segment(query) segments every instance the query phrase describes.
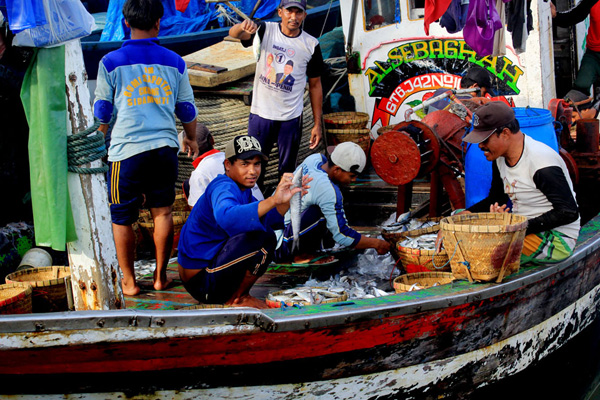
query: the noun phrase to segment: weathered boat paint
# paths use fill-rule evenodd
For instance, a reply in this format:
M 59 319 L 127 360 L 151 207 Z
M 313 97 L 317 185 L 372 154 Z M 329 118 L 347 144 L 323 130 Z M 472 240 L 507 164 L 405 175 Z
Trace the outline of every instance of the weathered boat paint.
M 247 398 L 285 398 L 289 394 L 311 396 L 314 392 L 334 398 L 352 397 L 360 391 L 360 397 L 411 396 L 416 398 L 466 391 L 516 372 L 544 356 L 582 330 L 597 316 L 600 297 L 600 233 L 597 229 L 599 216 L 583 232 L 575 254 L 567 261 L 548 267 L 525 268 L 501 284 L 473 284 L 463 281 L 419 291 L 378 298 L 345 302 L 340 306 L 324 305 L 284 309 L 210 309 L 177 311 L 117 310 L 0 317 L 0 376 L 3 382 L 0 392 L 27 398 L 24 388 L 32 395 L 72 394 L 76 398 L 92 393 L 125 393 L 133 398 L 186 398 L 229 395 Z M 40 387 L 28 387 L 24 382 L 42 378 L 48 383 Z M 75 373 L 78 379 L 66 379 Z

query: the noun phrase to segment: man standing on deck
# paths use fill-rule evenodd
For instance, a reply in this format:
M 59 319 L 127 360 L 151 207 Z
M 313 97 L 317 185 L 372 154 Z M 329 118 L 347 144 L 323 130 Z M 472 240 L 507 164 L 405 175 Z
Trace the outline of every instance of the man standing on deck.
M 230 141 L 225 150 L 225 175 L 218 175 L 208 186 L 196 204 L 182 229 L 178 249 L 179 274 L 187 291 L 200 302 L 207 303 L 266 308 L 265 302 L 250 296 L 250 289 L 267 268 L 272 258 L 276 243 L 274 229 L 283 228 L 283 216 L 289 208 L 292 195 L 301 191 L 306 192 L 310 178 L 304 176 L 302 188 L 292 188 L 292 173 L 284 174 L 273 195 L 262 201 L 256 201 L 251 191 L 261 172 L 262 162 L 267 160 L 257 139 L 247 135 L 239 135 Z
M 278 245 L 275 255 L 276 262 L 306 262 L 311 260 L 317 251 L 327 247 L 332 247 L 336 242 L 341 245 L 358 249 L 374 248 L 380 254 L 386 254 L 390 249 L 390 245 L 387 241 L 363 235 L 348 226 L 343 207 L 343 200 L 339 185 L 347 185 L 356 181 L 358 174 L 364 169 L 366 162 L 366 155 L 360 146 L 351 142 L 344 142 L 337 145 L 329 157 L 319 154 L 314 154 L 306 158 L 298 168 L 302 168 L 304 176 L 308 175 L 312 177 L 311 188 L 306 195 L 302 197 L 300 210 L 301 218 L 299 237 L 299 248 L 297 252 L 292 252 L 293 236 L 290 211 L 285 216 L 285 229 L 276 232 L 278 240 Z
M 470 143 L 477 143 L 488 161 L 494 161 L 492 183 L 488 197 L 470 207 L 467 211 L 474 212 L 508 212 L 507 203 L 510 198 L 512 202 L 512 213 L 528 216 L 528 225 L 520 263 L 532 262 L 545 263 L 561 261 L 571 255 L 579 234 L 580 224 L 579 212 L 572 183 L 566 166 L 559 154 L 548 146 L 531 138 L 520 131 L 520 126 L 512 108 L 499 100 L 484 105 L 477 109 L 473 115 L 474 129 L 463 140 Z
M 123 274 L 122 287 L 124 295 L 137 295 L 140 290 L 136 282 L 134 267 L 135 239 L 132 225 L 139 217 L 139 207 L 144 206 L 150 209 L 155 228 L 153 237 L 156 250 L 156 269 L 154 275 L 154 289 L 163 291 L 169 284 L 166 273 L 174 235 L 171 208 L 175 198 L 175 184 L 178 172 L 178 158 L 179 144 L 175 121 L 175 114 L 181 121 L 185 130 L 184 150 L 196 157 L 198 152 L 195 137 L 197 112 L 185 62 L 179 55 L 160 46 L 157 38 L 164 9 L 160 0 L 127 0 L 123 8 L 126 25 L 131 28 L 131 40 L 126 41 L 121 48 L 107 54 L 99 63 L 94 114 L 101 122 L 99 130 L 106 134 L 113 114 L 118 114 L 111 135 L 108 157 L 109 170 L 107 176 L 112 224 L 118 262 Z
M 322 137 L 322 109 L 323 97 L 321 81 L 323 62 L 319 41 L 301 29 L 302 23 L 306 16 L 306 0 L 282 0 L 278 12 L 282 20 L 280 23 L 270 22 L 261 22 L 257 24 L 250 20 L 246 20 L 233 26 L 229 32 L 230 36 L 241 39 L 245 47 L 252 45 L 254 35 L 258 34 L 260 41 L 260 58 L 257 63 L 249 124 L 248 134 L 258 139 L 265 154 L 269 154 L 276 141 L 279 151 L 279 174 L 294 171 L 302 134 L 303 97 L 308 76 L 309 91 L 315 127 L 311 130 L 310 148 L 314 149 L 320 142 Z M 266 74 L 274 65 L 277 71 L 277 75 L 281 81 L 272 82 Z M 267 64 L 271 53 L 275 61 L 271 67 Z

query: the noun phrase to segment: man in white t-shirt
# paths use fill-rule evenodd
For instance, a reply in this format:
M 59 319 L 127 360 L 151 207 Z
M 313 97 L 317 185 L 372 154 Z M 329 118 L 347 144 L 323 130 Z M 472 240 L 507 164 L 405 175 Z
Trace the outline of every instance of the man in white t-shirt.
M 186 183 L 184 183 L 184 192 L 190 207 L 192 208 L 205 191 L 209 183 L 217 176 L 225 173 L 224 165 L 225 157 L 225 153 L 214 148 L 214 140 L 208 129 L 205 125 L 198 123 L 196 131 L 196 139 L 198 146 L 200 155 L 192 163 L 194 170 Z M 265 199 L 257 184 L 252 189 L 252 196 L 260 201 Z
M 323 60 L 318 40 L 300 29 L 306 16 L 306 0 L 282 0 L 278 12 L 282 22 L 261 22 L 257 24 L 250 20 L 234 25 L 229 32 L 230 36 L 240 39 L 245 47 L 252 45 L 254 37 L 257 33 L 261 42 L 260 51 L 261 55 L 257 63 L 254 81 L 253 94 L 249 123 L 248 134 L 258 139 L 265 154 L 269 154 L 276 141 L 279 151 L 279 174 L 295 171 L 298 152 L 302 135 L 303 98 L 308 76 L 309 92 L 315 125 L 311 132 L 310 148 L 314 149 L 320 142 L 322 137 L 322 109 L 323 97 L 321 79 L 323 68 Z M 273 80 L 273 68 L 278 78 Z
M 528 217 L 528 225 L 520 263 L 531 262 L 543 263 L 560 261 L 571 255 L 579 234 L 580 220 L 578 207 L 569 173 L 564 162 L 558 153 L 545 144 L 537 141 L 521 132 L 519 124 L 512 108 L 499 100 L 482 106 L 475 111 L 473 118 L 474 130 L 462 139 L 469 143 L 477 143 L 488 161 L 494 161 L 492 183 L 488 197 L 468 208 L 469 212 L 509 212 L 506 203 L 511 200 L 513 213 Z

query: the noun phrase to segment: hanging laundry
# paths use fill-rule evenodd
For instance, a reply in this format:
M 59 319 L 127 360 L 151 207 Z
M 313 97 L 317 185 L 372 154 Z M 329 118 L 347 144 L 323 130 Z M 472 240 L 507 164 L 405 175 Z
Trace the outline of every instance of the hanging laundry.
M 533 28 L 533 17 L 531 11 L 531 0 L 513 0 L 506 6 L 507 20 L 507 30 L 512 33 L 513 46 L 517 54 L 519 54 L 525 51 L 528 34 Z
M 182 12 L 183 14 L 186 10 L 189 4 L 190 0 L 175 0 L 175 2 L 176 10 Z
M 426 35 L 429 35 L 429 25 L 433 22 L 437 21 L 447 10 L 452 0 L 425 0 L 424 13 L 424 27 Z
M 469 4 L 469 10 L 467 20 L 463 30 L 463 36 L 467 44 L 480 56 L 487 56 L 493 54 L 495 32 L 503 27 L 501 20 L 495 6 L 495 0 L 471 0 Z
M 496 32 L 494 42 L 494 46 L 492 56 L 502 56 L 506 54 L 505 29 L 501 29 Z M 512 0 L 496 0 L 496 10 L 498 11 L 503 28 L 506 26 L 506 22 L 505 3 L 506 3 Z
M 450 5 L 447 10 L 442 16 L 439 23 L 443 27 L 450 33 L 455 33 L 460 31 L 463 29 L 466 22 L 469 5 L 469 0 L 452 0 Z

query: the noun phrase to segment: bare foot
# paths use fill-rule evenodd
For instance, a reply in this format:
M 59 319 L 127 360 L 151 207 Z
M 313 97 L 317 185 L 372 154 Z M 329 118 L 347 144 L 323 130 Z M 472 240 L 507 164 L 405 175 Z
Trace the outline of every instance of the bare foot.
M 172 283 L 172 279 L 168 279 L 166 275 L 166 270 L 163 270 L 160 275 L 160 276 L 157 277 L 156 269 L 153 274 L 154 289 L 158 291 L 166 290 Z
M 233 301 L 229 301 L 224 304 L 229 305 L 236 307 L 252 307 L 262 309 L 269 308 L 264 300 L 261 300 L 249 295 L 234 299 Z
M 129 296 L 134 296 L 139 294 L 140 292 L 140 288 L 135 282 L 128 284 L 124 284 L 126 283 L 122 282 L 122 291 L 124 295 Z

